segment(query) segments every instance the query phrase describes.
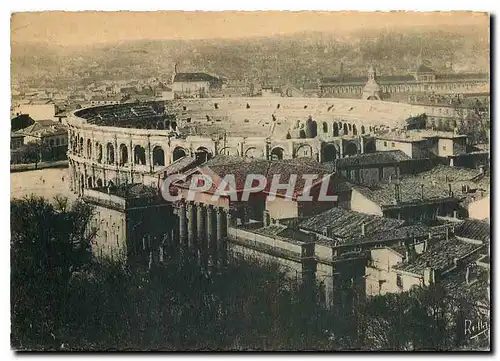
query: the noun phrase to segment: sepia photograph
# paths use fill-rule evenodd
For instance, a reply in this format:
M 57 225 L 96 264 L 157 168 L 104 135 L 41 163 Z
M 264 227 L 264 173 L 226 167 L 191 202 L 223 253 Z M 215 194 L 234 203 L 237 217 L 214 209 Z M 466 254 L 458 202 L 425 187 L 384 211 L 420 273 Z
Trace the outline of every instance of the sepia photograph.
M 10 343 L 12 351 L 186 351 L 197 352 L 252 351 L 405 352 L 476 351 L 491 352 L 490 193 L 491 162 L 490 81 L 491 14 L 471 11 L 416 12 L 294 11 L 41 11 L 10 14 Z

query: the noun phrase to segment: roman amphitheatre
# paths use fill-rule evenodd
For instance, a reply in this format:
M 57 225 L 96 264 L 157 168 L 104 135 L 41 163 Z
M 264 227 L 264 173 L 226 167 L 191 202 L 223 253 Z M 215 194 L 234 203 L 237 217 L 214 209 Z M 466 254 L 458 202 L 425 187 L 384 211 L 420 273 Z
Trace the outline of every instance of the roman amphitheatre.
M 324 98 L 251 97 L 247 98 L 207 98 L 108 105 L 81 109 L 73 112 L 68 119 L 70 141 L 68 155 L 70 167 L 71 189 L 77 194 L 89 187 L 147 181 L 147 177 L 162 173 L 165 168 L 186 155 L 202 161 L 218 154 L 267 159 L 286 159 L 302 157 L 311 157 L 321 162 L 331 162 L 335 159 L 361 153 L 376 151 L 374 135 L 381 132 L 404 130 L 408 119 L 425 113 L 431 118 L 446 118 L 450 116 L 449 110 L 435 107 L 367 100 Z

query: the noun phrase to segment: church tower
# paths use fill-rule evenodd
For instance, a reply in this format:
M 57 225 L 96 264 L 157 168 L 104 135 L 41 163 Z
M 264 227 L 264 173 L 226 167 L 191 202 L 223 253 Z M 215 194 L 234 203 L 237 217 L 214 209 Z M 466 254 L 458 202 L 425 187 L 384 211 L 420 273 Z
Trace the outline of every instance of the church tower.
M 367 100 L 379 100 L 381 99 L 380 94 L 380 88 L 376 81 L 376 72 L 374 67 L 372 66 L 371 65 L 368 71 L 368 80 L 366 84 L 363 89 L 362 99 Z

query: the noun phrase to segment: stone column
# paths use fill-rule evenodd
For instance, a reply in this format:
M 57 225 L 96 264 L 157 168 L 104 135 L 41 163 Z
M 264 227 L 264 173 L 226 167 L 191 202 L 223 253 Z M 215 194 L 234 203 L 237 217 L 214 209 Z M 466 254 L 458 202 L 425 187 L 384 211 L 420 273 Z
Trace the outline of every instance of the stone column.
M 199 203 L 195 205 L 197 210 L 197 217 L 196 215 L 197 223 L 197 240 L 200 246 L 201 246 L 202 242 L 205 237 L 205 208 L 204 204 Z
M 211 247 L 212 243 L 215 238 L 216 235 L 214 231 L 214 211 L 213 206 L 208 206 L 207 209 L 207 237 L 209 249 Z
M 196 216 L 195 207 L 196 207 L 193 203 L 189 203 L 187 207 L 188 211 L 188 217 L 187 215 L 188 221 L 188 248 L 192 250 L 194 246 L 197 235 L 196 232 Z
M 207 206 L 207 237 L 204 249 L 205 254 L 209 257 L 209 261 L 211 265 L 216 264 L 216 253 L 215 255 L 216 247 L 215 241 L 216 239 L 216 233 L 214 229 L 214 224 L 216 220 L 214 217 L 214 211 L 213 206 Z
M 216 241 L 217 241 L 223 237 L 223 223 L 225 214 L 224 213 L 224 209 L 220 207 L 217 207 L 216 210 Z
M 179 215 L 178 213 L 179 219 L 179 242 L 181 247 L 185 246 L 187 243 L 187 228 L 186 209 L 186 205 L 184 201 L 181 201 L 181 202 L 178 209 Z

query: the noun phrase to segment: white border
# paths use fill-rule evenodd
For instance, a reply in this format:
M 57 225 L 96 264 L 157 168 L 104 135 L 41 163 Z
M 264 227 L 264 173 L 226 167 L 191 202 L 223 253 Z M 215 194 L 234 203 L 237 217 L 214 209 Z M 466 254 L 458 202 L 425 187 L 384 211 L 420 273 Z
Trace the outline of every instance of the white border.
M 9 284 L 10 280 L 9 257 L 9 243 L 10 235 L 9 231 L 10 217 L 9 212 L 10 190 L 7 183 L 10 178 L 7 166 L 9 162 L 9 120 L 6 115 L 10 105 L 10 50 L 10 12 L 17 11 L 66 10 L 70 11 L 87 10 L 119 10 L 123 9 L 152 11 L 168 7 L 169 10 L 309 10 L 349 10 L 372 11 L 405 10 L 429 11 L 436 10 L 469 10 L 495 12 L 498 2 L 490 0 L 461 1 L 457 0 L 449 0 L 437 2 L 432 0 L 420 0 L 412 2 L 404 2 L 400 0 L 371 1 L 363 0 L 351 0 L 347 3 L 322 0 L 311 0 L 293 3 L 289 0 L 255 0 L 247 2 L 242 2 L 215 0 L 209 2 L 198 0 L 187 0 L 176 2 L 124 0 L 105 3 L 101 0 L 72 1 L 54 0 L 45 0 L 41 2 L 37 0 L 19 0 L 14 3 L 7 1 L 2 3 L 2 19 L 0 32 L 3 52 L 1 68 L 3 81 L 1 85 L 2 92 L 1 101 L 4 117 L 0 124 L 2 128 L 0 135 L 2 139 L 1 143 L 4 148 L 1 154 L 2 187 L 0 187 L 0 196 L 2 201 L 0 209 L 2 260 L 1 258 L 3 292 L 0 298 L 1 308 L 0 318 L 2 359 L 9 359 L 16 356 L 10 351 L 10 313 Z M 495 126 L 494 139 L 500 139 L 500 126 Z M 262 361 L 278 355 L 255 355 Z M 94 359 L 103 357 L 90 355 L 80 356 L 84 359 Z M 429 355 L 425 357 L 436 359 L 451 355 Z M 499 248 L 498 244 L 495 248 L 495 258 L 498 259 Z M 499 39 L 495 36 L 495 45 L 498 49 Z M 494 300 L 494 306 L 498 306 L 498 296 Z M 492 225 L 499 224 L 499 219 L 495 219 Z M 494 100 L 498 105 L 498 91 Z M 172 353 L 166 357 L 178 357 Z M 332 357 L 344 357 L 339 354 Z M 496 73 L 494 79 L 499 80 Z M 355 358 L 360 358 L 364 355 L 359 355 Z M 375 353 L 367 356 L 374 357 Z M 497 58 L 494 65 L 498 65 Z M 497 176 L 496 181 L 500 182 Z M 131 356 L 135 358 L 140 356 Z

